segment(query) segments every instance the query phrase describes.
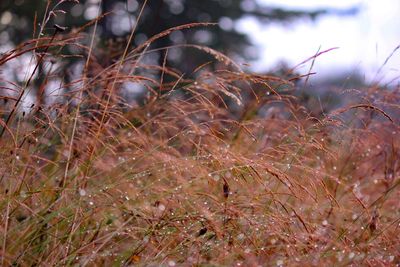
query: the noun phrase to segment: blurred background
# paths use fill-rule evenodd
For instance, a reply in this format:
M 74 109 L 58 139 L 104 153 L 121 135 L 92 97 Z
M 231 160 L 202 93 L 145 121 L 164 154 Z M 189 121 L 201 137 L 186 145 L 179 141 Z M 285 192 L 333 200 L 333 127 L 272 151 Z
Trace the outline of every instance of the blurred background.
M 280 7 L 286 10 L 291 9 L 301 10 L 309 12 L 323 9 L 332 11 L 324 16 L 319 16 L 314 20 L 305 19 L 289 24 L 279 24 L 275 23 L 261 24 L 252 19 L 242 20 L 240 26 L 240 30 L 255 29 L 249 38 L 262 50 L 254 66 L 258 71 L 270 68 L 282 61 L 292 66 L 297 64 L 309 56 L 315 54 L 318 49 L 324 50 L 335 47 L 339 49 L 326 54 L 316 60 L 314 69 L 318 72 L 317 78 L 325 79 L 333 75 L 360 74 L 367 83 L 377 82 L 397 86 L 399 74 L 400 53 L 395 51 L 400 43 L 400 30 L 396 22 L 400 13 L 400 2 L 395 0 L 338 0 L 334 1 L 324 0 L 308 0 L 304 1 L 288 0 L 281 1 L 275 0 L 260 0 L 259 3 L 271 7 Z
M 208 46 L 224 53 L 239 63 L 247 63 L 243 68 L 263 74 L 270 73 L 297 75 L 316 72 L 309 81 L 309 86 L 323 87 L 328 84 L 344 85 L 344 80 L 348 86 L 376 83 L 387 86 L 396 86 L 398 81 L 400 57 L 396 50 L 400 42 L 400 30 L 396 22 L 400 13 L 400 2 L 393 0 L 309 0 L 303 1 L 288 0 L 149 0 L 139 23 L 133 45 L 140 45 L 150 37 L 168 28 L 192 22 L 216 22 L 216 26 L 203 27 L 182 31 L 177 31 L 153 44 L 152 49 L 184 44 L 198 44 Z M 49 8 L 53 10 L 48 27 L 44 29 L 44 35 L 51 35 L 55 28 L 51 27 L 54 23 L 72 30 L 94 19 L 101 13 L 111 12 L 101 20 L 97 41 L 110 51 L 121 49 L 124 40 L 137 20 L 138 14 L 143 1 L 137 0 L 65 0 L 51 2 Z M 22 42 L 34 37 L 41 25 L 48 1 L 44 0 L 1 0 L 0 5 L 0 52 L 4 53 Z M 169 65 L 177 66 L 188 74 L 198 66 L 208 60 L 203 53 L 191 49 L 171 48 L 167 53 Z M 27 60 L 22 57 L 13 65 L 14 71 L 2 70 L 19 82 L 25 78 L 15 69 L 26 67 Z M 162 63 L 164 52 L 154 53 L 145 60 L 151 63 Z M 336 49 L 318 56 L 314 63 L 312 59 L 300 64 L 318 53 L 331 48 Z

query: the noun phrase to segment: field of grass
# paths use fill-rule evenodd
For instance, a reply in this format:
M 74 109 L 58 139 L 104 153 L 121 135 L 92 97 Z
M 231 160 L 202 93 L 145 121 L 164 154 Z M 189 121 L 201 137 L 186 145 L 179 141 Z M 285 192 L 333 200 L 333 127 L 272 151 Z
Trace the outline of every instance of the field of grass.
M 400 262 L 400 127 L 400 88 L 337 88 L 344 104 L 338 109 L 325 109 L 323 101 L 319 107 L 306 105 L 296 94 L 298 87 L 284 78 L 246 73 L 227 57 L 206 47 L 193 47 L 215 57 L 219 67 L 200 66 L 191 74 L 184 74 L 165 63 L 158 67 L 143 63 L 141 58 L 152 52 L 149 45 L 159 38 L 164 38 L 174 30 L 203 26 L 193 24 L 178 27 L 159 34 L 137 48 L 130 45 L 134 30 L 119 54 L 113 55 L 108 66 L 102 64 L 108 55 L 95 39 L 93 33 L 87 34 L 81 29 L 63 32 L 61 28 L 55 28 L 55 34 L 31 40 L 2 55 L 0 61 L 1 68 L 25 55 L 36 55 L 35 63 L 24 84 L 17 84 L 1 73 L 0 125 L 0 207 L 1 211 L 0 252 L 2 266 L 341 266 L 397 266 Z M 64 49 L 73 47 L 84 66 L 79 76 L 62 84 L 55 96 L 44 89 L 52 79 L 62 79 L 71 69 L 64 64 Z M 122 87 L 129 83 L 141 84 L 148 91 L 136 102 L 128 97 Z M 41 63 L 48 70 L 38 90 L 33 88 L 34 77 L 41 71 Z M 27 95 L 37 95 L 35 103 L 26 107 Z M 96 21 L 89 25 L 96 30 Z

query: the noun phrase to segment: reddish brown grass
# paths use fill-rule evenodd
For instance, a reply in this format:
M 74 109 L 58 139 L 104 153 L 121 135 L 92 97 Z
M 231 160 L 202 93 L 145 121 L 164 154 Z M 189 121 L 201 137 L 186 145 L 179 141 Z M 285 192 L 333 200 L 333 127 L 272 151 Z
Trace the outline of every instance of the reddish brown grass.
M 78 47 L 80 52 L 72 56 L 84 59 L 82 75 L 62 84 L 62 90 L 56 102 L 37 104 L 27 109 L 20 108 L 32 90 L 29 79 L 22 87 L 2 76 L 2 85 L 15 93 L 3 96 L 9 101 L 0 110 L 3 133 L 0 140 L 1 212 L 1 258 L 4 266 L 53 266 L 57 265 L 126 266 L 130 265 L 151 266 L 271 266 L 275 265 L 296 266 L 322 265 L 327 266 L 363 265 L 372 266 L 394 266 L 400 262 L 400 193 L 399 89 L 366 88 L 361 91 L 345 91 L 346 106 L 319 117 L 312 116 L 310 111 L 289 91 L 281 91 L 282 87 L 294 89 L 292 83 L 281 78 L 245 73 L 227 57 L 208 48 L 197 47 L 221 61 L 225 67 L 211 71 L 207 64 L 197 69 L 193 79 L 168 66 L 168 61 L 161 66 L 143 65 L 140 59 L 149 52 L 149 44 L 174 30 L 200 26 L 193 24 L 171 29 L 156 36 L 136 49 L 128 45 L 117 61 L 108 67 L 102 67 L 96 59 L 101 50 L 81 29 L 28 41 L 1 57 L 0 63 L 3 67 L 25 54 L 36 53 L 47 65 L 51 60 L 63 63 L 61 48 Z M 135 82 L 145 87 L 148 92 L 140 104 L 125 99 L 122 88 L 126 82 Z M 49 80 L 62 77 L 63 67 L 48 72 Z M 155 78 L 149 70 L 161 71 L 163 79 Z

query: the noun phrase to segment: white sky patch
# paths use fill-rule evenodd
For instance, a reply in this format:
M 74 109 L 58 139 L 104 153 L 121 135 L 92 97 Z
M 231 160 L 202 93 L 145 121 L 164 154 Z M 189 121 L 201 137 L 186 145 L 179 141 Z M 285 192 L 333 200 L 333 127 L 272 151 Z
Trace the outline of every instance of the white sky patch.
M 31 75 L 34 80 L 38 76 L 38 72 L 33 73 L 36 66 L 37 62 L 33 54 L 34 53 L 26 53 L 14 58 L 7 62 L 3 65 L 2 72 L 8 81 L 17 82 L 22 83 L 28 80 Z M 11 46 L 6 46 L 7 49 L 11 49 Z
M 45 89 L 46 95 L 44 98 L 46 102 L 46 104 L 52 104 L 56 102 L 58 100 L 62 98 L 64 90 L 63 89 L 63 81 L 58 79 L 54 79 L 56 80 L 50 80 L 47 85 Z
M 352 6 L 358 4 L 363 1 L 357 0 L 334 0 L 336 1 L 328 0 L 308 0 L 304 1 L 298 0 L 258 0 L 260 3 L 271 6 L 277 6 L 285 8 L 299 9 L 304 10 L 310 10 L 324 8 L 328 7 L 341 8 L 351 7 Z
M 242 31 L 248 33 L 260 52 L 259 60 L 252 64 L 254 70 L 261 71 L 271 69 L 279 62 L 287 62 L 290 66 L 294 66 L 316 53 L 319 47 L 324 50 L 334 47 L 339 47 L 339 49 L 320 56 L 317 60 L 313 70 L 317 72 L 319 77 L 329 76 L 334 72 L 350 72 L 357 69 L 366 77 L 367 81 L 378 80 L 382 79 L 386 82 L 391 80 L 400 75 L 400 50 L 395 53 L 382 70 L 380 74 L 376 76 L 378 70 L 392 52 L 400 43 L 400 29 L 397 24 L 400 13 L 400 0 L 338 0 L 334 1 L 322 0 L 315 1 L 311 0 L 306 1 L 290 0 L 258 0 L 261 4 L 286 8 L 309 10 L 315 10 L 320 8 L 329 7 L 340 9 L 351 8 L 359 3 L 360 11 L 356 16 L 337 16 L 333 15 L 321 16 L 315 21 L 305 19 L 296 21 L 288 27 L 279 23 L 275 23 L 263 25 L 255 19 L 245 18 L 236 25 Z M 303 71 L 308 71 L 308 65 Z

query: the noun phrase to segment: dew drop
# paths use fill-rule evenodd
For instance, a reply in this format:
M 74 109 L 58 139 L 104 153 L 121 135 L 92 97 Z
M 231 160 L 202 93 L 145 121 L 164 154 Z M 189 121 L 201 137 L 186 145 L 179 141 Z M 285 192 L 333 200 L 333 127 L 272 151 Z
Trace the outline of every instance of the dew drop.
M 237 238 L 239 240 L 243 240 L 245 236 L 244 235 L 243 233 L 242 233 L 238 235 Z
M 79 195 L 83 197 L 84 196 L 87 194 L 85 190 L 81 188 L 80 190 L 79 188 Z

